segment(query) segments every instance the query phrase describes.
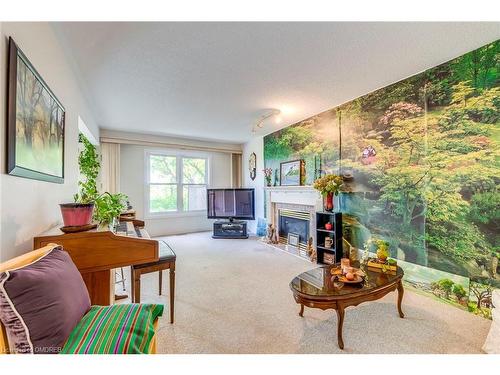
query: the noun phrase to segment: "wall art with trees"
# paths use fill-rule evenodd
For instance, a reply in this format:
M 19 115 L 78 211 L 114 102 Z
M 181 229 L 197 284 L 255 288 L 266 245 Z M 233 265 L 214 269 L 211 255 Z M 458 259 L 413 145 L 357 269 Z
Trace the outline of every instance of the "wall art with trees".
M 300 158 L 306 160 L 306 185 L 323 173 L 337 173 L 354 178 L 345 184 L 346 192 L 341 194 L 338 208 L 345 213 L 349 239 L 355 247 L 361 248 L 372 235 L 390 241 L 391 256 L 407 267 L 407 283 L 416 289 L 488 317 L 492 290 L 500 287 L 500 190 L 500 42 L 498 40 L 457 58 L 268 135 L 264 139 L 265 166 L 275 169 L 282 161 Z

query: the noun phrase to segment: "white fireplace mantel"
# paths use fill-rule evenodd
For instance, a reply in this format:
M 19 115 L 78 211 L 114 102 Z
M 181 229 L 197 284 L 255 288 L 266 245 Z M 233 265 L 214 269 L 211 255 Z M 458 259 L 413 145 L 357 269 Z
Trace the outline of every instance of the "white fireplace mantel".
M 273 187 L 264 187 L 267 202 L 266 207 L 266 216 L 268 219 L 268 223 L 272 224 L 279 234 L 280 232 L 279 224 L 280 210 L 284 209 L 309 213 L 309 232 L 314 244 L 316 243 L 315 227 L 316 223 L 315 211 L 322 211 L 323 202 L 321 194 L 311 186 L 275 186 Z M 287 239 L 280 239 L 280 242 L 287 242 Z
M 277 186 L 273 187 L 264 187 L 269 203 L 284 203 L 298 205 L 312 206 L 321 211 L 322 203 L 322 199 L 320 193 L 311 186 Z

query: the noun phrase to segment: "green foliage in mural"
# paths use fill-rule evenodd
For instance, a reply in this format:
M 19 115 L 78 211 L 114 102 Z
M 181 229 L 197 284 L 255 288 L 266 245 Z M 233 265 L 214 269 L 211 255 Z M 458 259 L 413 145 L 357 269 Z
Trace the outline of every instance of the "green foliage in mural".
M 500 41 L 496 41 L 449 62 L 374 92 L 265 137 L 265 166 L 296 157 L 323 157 L 323 170 L 353 174 L 354 182 L 345 183 L 347 192 L 341 196 L 341 210 L 355 217 L 363 235 L 362 240 L 353 238 L 358 244 L 373 235 L 385 239 L 391 243 L 391 255 L 406 261 L 460 275 L 500 279 L 498 264 L 500 223 L 500 105 Z M 447 289 L 441 284 L 441 289 L 459 299 L 463 298 L 463 291 L 458 287 Z M 325 156 L 330 151 L 339 149 L 341 143 L 342 153 Z M 328 137 L 324 135 L 341 132 L 343 138 L 336 136 Z M 308 182 L 313 171 L 307 167 Z

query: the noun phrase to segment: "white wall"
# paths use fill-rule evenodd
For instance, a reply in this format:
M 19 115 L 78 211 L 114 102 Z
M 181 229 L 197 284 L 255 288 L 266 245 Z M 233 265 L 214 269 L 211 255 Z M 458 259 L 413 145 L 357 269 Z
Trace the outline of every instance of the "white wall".
M 0 30 L 0 92 L 2 93 L 0 103 L 0 164 L 1 168 L 0 183 L 0 261 L 16 256 L 32 249 L 33 237 L 51 227 L 60 223 L 61 218 L 58 203 L 72 202 L 72 196 L 77 191 L 78 168 L 77 158 L 78 148 L 78 117 L 80 115 L 98 140 L 98 127 L 90 110 L 82 95 L 70 64 L 59 41 L 48 23 L 18 23 L 2 22 Z M 66 109 L 65 138 L 65 179 L 64 184 L 49 183 L 7 175 L 5 170 L 6 118 L 5 101 L 8 41 L 9 35 L 13 38 Z
M 131 205 L 136 209 L 138 218 L 145 218 L 147 231 L 152 236 L 157 236 L 186 233 L 211 230 L 213 221 L 206 218 L 206 213 L 185 214 L 189 216 L 181 216 L 177 215 L 166 218 L 158 218 L 148 219 L 145 215 L 145 150 L 151 150 L 168 149 L 157 147 L 152 148 L 147 146 L 138 145 L 122 144 L 120 152 L 121 153 L 120 174 L 120 187 L 122 192 L 128 195 Z M 220 152 L 209 152 L 209 156 L 211 160 L 209 181 L 212 188 L 226 188 L 231 187 L 231 154 Z
M 243 181 L 243 187 L 248 188 L 255 188 L 255 214 L 256 220 L 248 222 L 248 230 L 252 233 L 256 233 L 257 219 L 258 217 L 264 218 L 264 176 L 263 171 L 264 167 L 263 138 L 262 136 L 255 136 L 248 142 L 243 145 L 242 163 Z M 256 154 L 257 161 L 256 168 L 256 176 L 255 180 L 251 180 L 248 167 L 249 166 L 248 161 L 252 151 Z

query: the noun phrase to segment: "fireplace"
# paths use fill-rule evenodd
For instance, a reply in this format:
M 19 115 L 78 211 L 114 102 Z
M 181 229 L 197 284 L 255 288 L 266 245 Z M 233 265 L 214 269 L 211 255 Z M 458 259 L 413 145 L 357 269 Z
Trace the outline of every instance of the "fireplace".
M 281 209 L 279 212 L 279 219 L 278 226 L 280 243 L 288 244 L 288 234 L 295 234 L 299 236 L 299 248 L 306 249 L 308 240 L 310 235 L 310 216 L 309 212 Z
M 288 253 L 310 261 L 307 249 L 309 239 L 312 238 L 312 245 L 315 246 L 316 242 L 316 233 L 315 229 L 316 215 L 316 211 L 322 210 L 322 199 L 320 193 L 310 186 L 278 186 L 264 188 L 266 195 L 266 215 L 269 224 L 272 224 L 277 231 L 279 243 L 270 245 Z M 299 244 L 298 248 L 294 246 L 288 246 L 288 233 L 293 233 L 299 235 Z

